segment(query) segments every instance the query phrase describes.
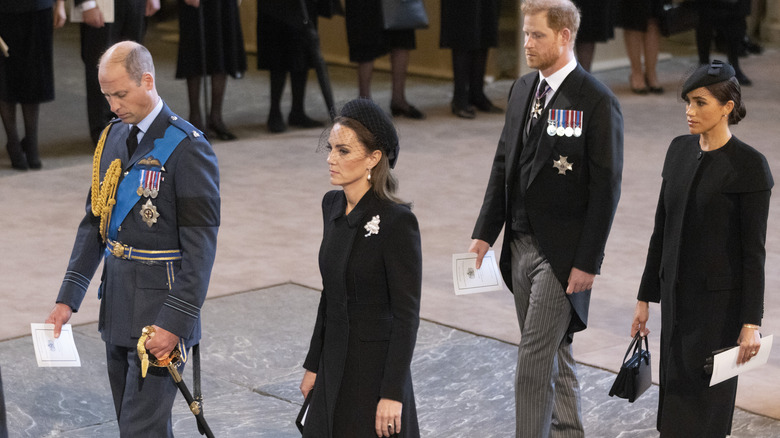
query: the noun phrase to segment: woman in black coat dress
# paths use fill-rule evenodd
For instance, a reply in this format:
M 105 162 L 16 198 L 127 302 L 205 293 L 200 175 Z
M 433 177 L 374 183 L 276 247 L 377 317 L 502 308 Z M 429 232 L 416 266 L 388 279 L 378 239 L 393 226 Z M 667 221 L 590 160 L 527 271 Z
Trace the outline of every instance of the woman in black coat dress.
M 324 231 L 319 258 L 324 287 L 308 354 L 304 363 L 305 372 L 300 388 L 304 397 L 311 396 L 303 433 L 303 437 L 419 437 L 410 367 L 418 328 L 422 269 L 420 238 L 417 220 L 407 204 L 402 203 L 394 194 L 397 183 L 390 170 L 394 166 L 398 152 L 398 139 L 390 118 L 374 103 L 367 99 L 357 99 L 346 104 L 335 121 L 326 144 L 331 183 L 342 186 L 343 191 L 329 191 L 322 200 Z
M 64 0 L 0 0 L 0 36 L 9 47 L 9 57 L 0 52 L 0 117 L 4 125 L 7 138 L 7 149 L 13 168 L 19 170 L 40 169 L 42 165 L 38 150 L 38 125 L 40 104 L 54 99 L 53 55 L 53 28 L 63 27 L 66 20 Z M 17 104 L 21 106 L 25 130 L 24 136 L 21 140 L 17 127 Z
M 661 326 L 660 391 L 657 427 L 663 437 L 723 437 L 730 434 L 737 384 L 736 377 L 711 387 L 703 366 L 714 350 L 739 345 L 737 364 L 748 362 L 760 349 L 759 328 L 763 315 L 765 244 L 772 176 L 764 155 L 732 136 L 729 126 L 744 118 L 745 110 L 733 67 L 715 61 L 696 70 L 683 86 L 682 95 L 687 104 L 686 114 L 691 135 L 674 138 L 669 148 L 662 175 L 663 181 L 645 269 L 640 286 L 631 334 L 647 334 L 648 302 L 661 302 Z

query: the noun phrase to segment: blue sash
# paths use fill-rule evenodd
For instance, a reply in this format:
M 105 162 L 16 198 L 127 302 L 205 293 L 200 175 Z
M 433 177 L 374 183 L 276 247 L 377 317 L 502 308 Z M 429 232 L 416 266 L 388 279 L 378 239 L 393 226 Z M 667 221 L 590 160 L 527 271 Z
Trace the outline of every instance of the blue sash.
M 115 240 L 120 225 L 138 201 L 141 195 L 137 193 L 138 184 L 141 168 L 138 166 L 133 166 L 132 168 L 120 183 L 117 189 L 116 204 L 113 209 L 108 231 L 108 239 Z M 153 157 L 160 161 L 162 167 L 178 145 L 187 135 L 182 130 L 171 125 L 166 130 L 163 137 L 154 140 L 154 146 L 151 152 L 145 157 Z

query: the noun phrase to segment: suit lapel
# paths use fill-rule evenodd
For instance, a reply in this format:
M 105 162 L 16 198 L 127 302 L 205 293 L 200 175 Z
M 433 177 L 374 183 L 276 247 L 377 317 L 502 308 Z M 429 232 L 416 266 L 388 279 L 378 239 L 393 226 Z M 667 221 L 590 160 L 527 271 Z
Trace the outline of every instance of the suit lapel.
M 542 120 L 534 128 L 528 136 L 537 142 L 536 154 L 532 166 L 528 184 L 530 185 L 547 162 L 552 166 L 551 156 L 554 151 L 554 147 L 557 135 L 550 136 L 546 133 L 547 123 L 549 113 L 551 109 L 562 109 L 566 110 L 573 109 L 574 102 L 570 99 L 580 88 L 583 77 L 581 68 L 578 64 L 577 67 L 567 76 L 546 107 L 542 114 Z

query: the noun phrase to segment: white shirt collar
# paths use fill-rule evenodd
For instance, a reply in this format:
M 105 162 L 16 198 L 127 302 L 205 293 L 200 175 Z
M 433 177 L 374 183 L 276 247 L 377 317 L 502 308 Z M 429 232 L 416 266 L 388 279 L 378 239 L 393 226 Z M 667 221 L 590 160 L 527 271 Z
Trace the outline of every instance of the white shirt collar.
M 565 79 L 572 71 L 576 69 L 577 65 L 576 57 L 575 59 L 573 56 L 572 60 L 563 67 L 549 76 L 545 78 L 541 71 L 539 71 L 539 83 L 542 80 L 546 80 L 552 91 L 547 95 L 547 102 L 551 97 L 560 87 Z
M 150 113 L 140 122 L 137 125 L 140 131 L 138 137 L 139 143 L 143 136 L 146 133 L 153 122 L 160 113 L 163 107 L 163 103 L 162 99 L 158 97 L 158 102 Z M 127 125 L 128 129 L 132 129 L 132 125 Z

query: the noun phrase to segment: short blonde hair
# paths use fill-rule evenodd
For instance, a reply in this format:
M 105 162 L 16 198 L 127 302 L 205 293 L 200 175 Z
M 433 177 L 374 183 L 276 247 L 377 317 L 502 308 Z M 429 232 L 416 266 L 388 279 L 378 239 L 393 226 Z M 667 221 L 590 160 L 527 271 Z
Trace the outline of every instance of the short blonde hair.
M 576 6 L 569 0 L 524 0 L 521 6 L 521 10 L 524 15 L 530 15 L 547 12 L 547 25 L 556 32 L 562 31 L 565 27 L 571 31 L 571 41 L 574 42 L 580 25 L 580 12 Z

